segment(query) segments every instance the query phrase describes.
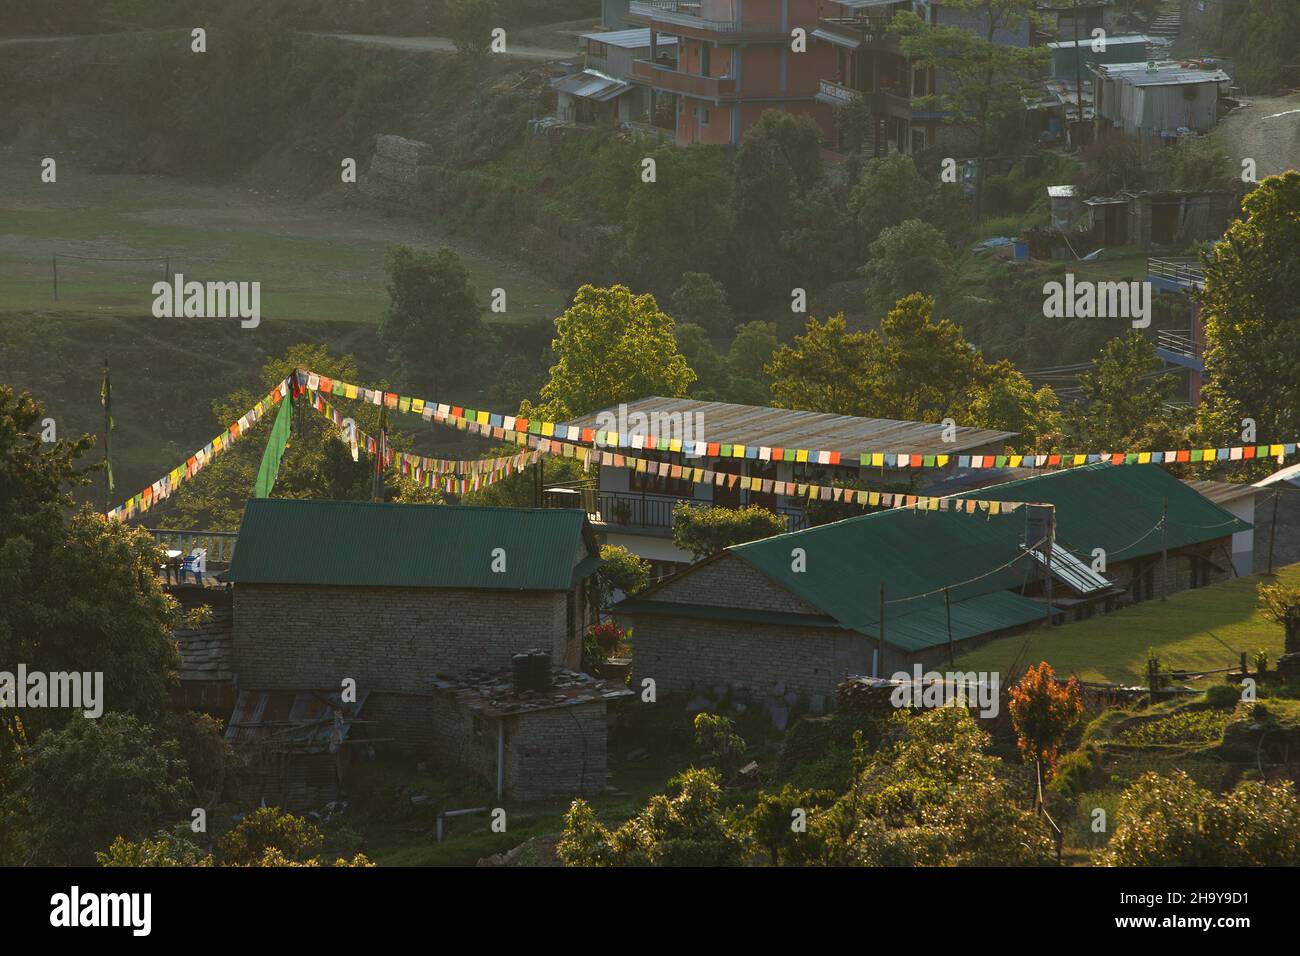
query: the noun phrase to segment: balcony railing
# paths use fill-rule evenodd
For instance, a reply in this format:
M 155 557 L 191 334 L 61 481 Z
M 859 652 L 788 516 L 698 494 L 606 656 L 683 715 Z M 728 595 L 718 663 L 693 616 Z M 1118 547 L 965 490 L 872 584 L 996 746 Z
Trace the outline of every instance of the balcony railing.
M 234 532 L 158 529 L 145 529 L 154 539 L 158 546 L 166 549 L 179 551 L 188 556 L 196 547 L 207 551 L 206 560 L 208 564 L 226 564 L 232 559 L 238 534 Z
M 1205 278 L 1203 267 L 1199 259 L 1188 257 L 1182 258 L 1149 258 L 1147 264 L 1148 275 L 1187 287 L 1202 286 Z
M 818 24 L 842 33 L 850 32 L 859 38 L 865 44 L 887 43 L 893 45 L 902 41 L 899 34 L 889 31 L 888 26 L 892 18 L 883 16 L 859 16 L 848 17 L 821 18 Z
M 836 104 L 850 104 L 863 100 L 865 94 L 863 92 L 833 81 L 825 79 L 820 80 L 819 96 Z
M 639 16 L 660 22 L 722 33 L 740 33 L 740 25 L 735 21 L 722 21 L 706 19 L 699 16 L 700 4 L 684 2 L 677 0 L 631 0 L 628 13 L 632 16 Z
M 643 81 L 659 90 L 716 100 L 736 96 L 737 82 L 734 77 L 708 77 L 683 72 L 646 60 L 633 60 L 633 78 Z
M 1203 358 L 1203 349 L 1199 344 L 1195 343 L 1190 335 L 1171 331 L 1159 331 L 1157 338 L 1157 348 L 1189 358 L 1199 360 Z

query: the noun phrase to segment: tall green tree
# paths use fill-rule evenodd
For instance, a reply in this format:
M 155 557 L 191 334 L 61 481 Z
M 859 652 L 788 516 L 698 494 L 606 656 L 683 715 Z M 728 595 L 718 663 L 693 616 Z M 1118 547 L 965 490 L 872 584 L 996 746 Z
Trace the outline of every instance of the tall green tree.
M 1204 289 L 1201 298 L 1206 336 L 1205 367 L 1207 381 L 1198 423 L 1210 441 L 1240 440 L 1244 418 L 1255 420 L 1259 442 L 1291 441 L 1300 431 L 1300 172 L 1293 171 L 1266 179 L 1243 200 L 1244 217 L 1233 223 L 1206 260 Z
M 1023 97 L 1031 85 L 1035 70 L 1045 62 L 1046 48 L 1017 44 L 1036 20 L 1037 0 L 945 0 L 944 11 L 963 14 L 968 24 L 930 24 L 911 10 L 897 14 L 890 26 L 902 35 L 903 50 L 911 59 L 914 70 L 935 70 L 942 74 L 937 91 L 919 99 L 923 104 L 943 110 L 949 123 L 972 130 L 977 155 L 984 158 L 992 153 L 993 135 L 1000 123 L 1023 110 Z M 976 216 L 980 216 L 982 171 L 976 177 Z
M 783 408 L 823 411 L 849 415 L 869 416 L 878 399 L 871 378 L 873 360 L 877 347 L 875 334 L 848 330 L 843 315 L 829 316 L 823 323 L 810 316 L 803 334 L 796 336 L 792 344 L 784 345 L 777 349 L 766 367 L 775 406 Z
M 575 295 L 574 302 L 555 322 L 558 335 L 551 346 L 558 359 L 541 391 L 541 404 L 524 403 L 521 414 L 561 420 L 651 395 L 683 397 L 696 376 L 678 350 L 672 319 L 660 310 L 652 294 L 635 295 L 623 285 L 603 289 L 584 284 Z
M 759 292 L 788 291 L 792 285 L 808 285 L 807 281 L 792 273 L 790 258 L 782 248 L 781 235 L 792 226 L 798 206 L 807 191 L 821 179 L 821 134 L 815 123 L 807 115 L 768 110 L 746 131 L 735 154 L 732 197 L 742 288 Z
M 417 251 L 403 244 L 388 249 L 385 264 L 390 302 L 379 330 L 398 380 L 422 396 L 438 400 L 449 383 L 466 380 L 481 364 L 481 351 L 486 338 L 477 297 L 467 271 L 454 249 L 444 247 L 433 253 Z
M 733 317 L 723 286 L 707 274 L 698 272 L 687 272 L 682 275 L 680 284 L 671 296 L 672 315 L 679 325 L 694 324 L 704 329 L 712 336 L 724 336 L 732 330 Z
M 1078 376 L 1082 399 L 1068 407 L 1064 414 L 1064 427 L 1068 444 L 1074 449 L 1120 452 L 1138 448 L 1180 447 L 1164 423 L 1171 421 L 1164 407 L 1174 392 L 1176 382 L 1171 375 L 1161 374 L 1164 368 L 1151 343 L 1139 330 L 1130 330 L 1125 336 L 1113 339 L 1103 348 L 1093 367 Z
M 294 410 L 293 428 L 271 496 L 341 500 L 369 500 L 373 483 L 374 461 L 361 446 L 354 462 L 350 446 L 343 441 L 336 427 L 300 400 Z M 161 527 L 237 531 L 245 503 L 252 495 L 259 465 L 275 415 L 268 414 L 242 439 L 208 465 L 161 508 Z M 352 356 L 335 357 L 324 346 L 300 344 L 264 365 L 257 389 L 239 389 L 212 404 L 214 421 L 224 424 L 233 421 L 265 396 L 268 390 L 298 368 L 306 368 L 340 381 L 359 383 L 359 373 Z M 359 430 L 377 438 L 379 408 L 365 402 L 334 397 L 329 399 L 345 418 L 351 418 Z M 392 467 L 384 477 L 391 499 L 402 500 L 419 493 L 412 483 L 399 481 Z M 410 436 L 394 428 L 389 431 L 389 446 L 404 451 L 411 447 Z M 388 384 L 381 379 L 373 384 L 384 388 Z M 402 416 L 394 415 L 396 426 Z
M 170 632 L 182 619 L 175 602 L 163 593 L 157 577 L 158 551 L 147 533 L 101 517 L 87 506 L 74 512 L 71 489 L 86 482 L 87 470 L 76 463 L 95 443 L 92 437 L 44 443 L 39 432 L 45 409 L 27 393 L 17 395 L 7 386 L 0 386 L 0 596 L 0 671 L 14 673 L 21 662 L 31 671 L 103 673 L 102 707 L 151 719 L 161 713 L 179 658 Z M 34 738 L 39 732 L 65 723 L 75 711 L 65 708 L 14 709 L 0 707 L 0 742 Z

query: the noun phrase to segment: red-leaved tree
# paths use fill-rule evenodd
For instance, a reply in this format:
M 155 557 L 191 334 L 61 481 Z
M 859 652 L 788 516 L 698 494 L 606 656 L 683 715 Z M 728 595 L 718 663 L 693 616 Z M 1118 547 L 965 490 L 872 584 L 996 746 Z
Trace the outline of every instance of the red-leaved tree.
M 1047 771 L 1054 767 L 1063 738 L 1079 719 L 1083 710 L 1081 689 L 1076 677 L 1063 684 L 1057 681 L 1053 668 L 1045 660 L 1036 667 L 1030 667 L 1022 678 L 1010 691 L 1010 711 L 1018 739 L 1019 749 L 1026 760 L 1040 760 Z

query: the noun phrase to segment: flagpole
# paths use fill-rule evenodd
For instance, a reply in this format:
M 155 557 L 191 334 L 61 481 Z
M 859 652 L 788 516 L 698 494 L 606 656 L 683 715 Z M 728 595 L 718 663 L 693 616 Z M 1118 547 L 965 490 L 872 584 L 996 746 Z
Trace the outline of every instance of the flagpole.
M 111 406 L 111 386 L 108 360 L 105 357 L 103 380 L 101 388 L 101 404 L 104 410 L 105 431 L 104 450 L 105 474 L 105 513 L 112 509 L 113 501 L 114 483 L 111 458 L 111 435 L 113 424 Z

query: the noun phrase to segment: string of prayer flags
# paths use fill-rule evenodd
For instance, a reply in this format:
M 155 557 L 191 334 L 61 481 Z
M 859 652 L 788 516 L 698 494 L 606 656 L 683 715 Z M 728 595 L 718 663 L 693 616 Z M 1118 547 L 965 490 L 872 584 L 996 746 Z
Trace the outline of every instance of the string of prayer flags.
M 418 414 L 428 421 L 524 444 L 510 433 L 599 448 L 624 448 L 679 453 L 688 458 L 728 458 L 838 466 L 853 463 L 854 456 L 833 450 L 792 448 L 780 446 L 682 440 L 635 433 L 627 433 L 535 420 L 401 396 L 332 380 L 301 368 L 296 374 L 305 387 Z M 1297 453 L 1297 442 L 1211 448 L 1129 452 L 970 455 L 874 451 L 856 455 L 858 466 L 903 469 L 942 468 L 954 465 L 961 469 L 1024 468 L 1063 468 L 1103 462 L 1115 464 L 1177 464 L 1264 459 L 1274 459 L 1280 464 Z
M 149 510 L 161 501 L 169 498 L 183 482 L 191 480 L 206 466 L 243 436 L 269 411 L 290 395 L 292 375 L 274 387 L 267 396 L 186 460 L 123 504 L 108 511 L 105 518 L 116 520 L 129 520 Z

